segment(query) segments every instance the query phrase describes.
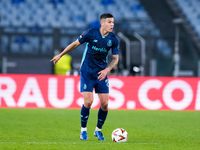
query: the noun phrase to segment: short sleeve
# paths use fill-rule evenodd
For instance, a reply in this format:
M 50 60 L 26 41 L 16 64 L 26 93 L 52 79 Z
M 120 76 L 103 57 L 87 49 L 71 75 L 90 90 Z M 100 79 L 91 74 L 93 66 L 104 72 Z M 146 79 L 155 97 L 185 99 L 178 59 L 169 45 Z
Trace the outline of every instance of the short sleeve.
M 113 44 L 112 51 L 112 55 L 118 55 L 119 53 L 119 39 L 116 37 Z
M 79 41 L 82 45 L 84 42 L 88 42 L 89 40 L 88 36 L 89 38 L 89 31 L 91 30 L 87 30 L 83 32 L 78 38 Z

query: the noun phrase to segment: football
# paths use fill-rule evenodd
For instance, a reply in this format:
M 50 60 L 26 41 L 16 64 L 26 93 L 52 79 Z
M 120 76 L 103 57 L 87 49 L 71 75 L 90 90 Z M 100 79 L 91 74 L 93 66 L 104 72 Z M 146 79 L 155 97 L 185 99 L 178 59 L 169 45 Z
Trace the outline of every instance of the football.
M 112 133 L 111 138 L 112 136 L 112 141 L 115 142 L 126 142 L 128 139 L 128 134 L 126 130 L 122 128 L 119 128 L 115 129 Z

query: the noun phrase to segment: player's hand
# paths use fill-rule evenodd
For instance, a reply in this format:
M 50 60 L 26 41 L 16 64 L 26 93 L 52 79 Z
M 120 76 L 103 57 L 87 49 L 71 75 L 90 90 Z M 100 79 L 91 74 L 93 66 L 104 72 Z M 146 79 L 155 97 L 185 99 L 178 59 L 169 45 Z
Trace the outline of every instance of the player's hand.
M 97 73 L 99 74 L 98 79 L 100 81 L 104 79 L 105 79 L 105 78 L 109 71 L 108 68 L 105 69 Z
M 59 56 L 61 55 L 59 55 L 55 56 L 53 59 L 49 60 L 52 62 L 53 60 L 54 66 L 56 64 L 61 57 Z

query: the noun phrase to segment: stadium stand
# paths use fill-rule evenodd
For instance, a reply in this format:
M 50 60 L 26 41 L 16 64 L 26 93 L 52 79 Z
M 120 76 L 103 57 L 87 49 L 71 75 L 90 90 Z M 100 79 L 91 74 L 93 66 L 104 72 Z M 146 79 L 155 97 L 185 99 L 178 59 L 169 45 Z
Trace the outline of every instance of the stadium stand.
M 3 36 L 1 41 L 1 45 L 2 53 L 7 54 L 20 55 L 49 56 L 53 56 L 53 51 L 57 48 L 64 47 L 82 32 L 89 27 L 96 27 L 100 26 L 99 20 L 99 16 L 104 12 L 108 12 L 112 13 L 115 17 L 116 26 L 116 30 L 119 30 L 125 33 L 132 33 L 135 31 L 144 36 L 147 32 L 157 36 L 159 32 L 142 6 L 138 0 L 122 0 L 124 1 L 116 0 L 83 0 L 35 0 L 0 0 L 0 4 L 1 18 L 0 26 L 2 29 L 8 36 Z M 75 55 L 79 59 L 81 59 L 83 48 L 78 48 Z M 75 31 L 79 29 L 78 33 Z
M 53 1 L 45 0 L 40 0 L 42 1 L 37 0 L 31 1 L 33 0 L 26 0 L 22 1 L 18 0 L 14 1 L 8 0 L 0 0 L 1 17 L 2 15 L 0 26 L 5 27 L 11 26 L 12 27 L 21 27 L 19 26 L 27 27 L 31 27 L 37 25 L 41 27 L 51 27 L 55 28 L 64 27 L 71 27 L 84 28 L 92 22 L 97 21 L 101 13 L 106 12 L 112 12 L 115 17 L 116 21 L 120 21 L 125 19 L 150 19 L 147 13 L 144 9 L 140 4 L 138 0 L 125 0 L 121 1 L 117 0 L 97 0 L 93 1 L 85 0 L 87 1 L 77 0 L 72 1 L 68 0 L 62 0 L 58 1 L 54 0 Z M 134 28 L 136 23 L 130 25 Z
M 200 9 L 199 11 L 200 1 L 198 0 L 175 0 L 175 1 L 179 6 L 183 13 L 186 17 L 186 19 L 190 22 L 193 27 L 197 32 L 200 38 L 200 25 L 199 27 L 200 21 Z
M 101 13 L 106 12 L 111 12 L 115 17 L 116 22 L 119 22 L 123 20 L 148 20 L 148 25 L 141 21 L 130 21 L 127 23 L 121 23 L 120 27 L 130 31 L 137 31 L 144 35 L 144 31 L 152 31 L 152 34 L 158 34 L 159 32 L 144 9 L 140 4 L 138 0 L 125 0 L 121 1 L 117 0 L 98 0 L 92 1 L 88 0 L 84 1 L 80 0 L 72 0 L 74 1 L 66 0 L 5 0 L 0 0 L 0 4 L 1 18 L 0 27 L 4 28 L 13 27 L 24 28 L 24 33 L 36 32 L 40 32 L 40 28 L 74 28 L 85 29 L 89 26 L 90 27 L 99 26 L 99 21 L 98 19 Z M 17 52 L 19 48 L 22 43 L 18 43 L 16 40 L 12 40 L 11 52 L 13 51 Z M 29 37 L 27 41 L 24 45 L 30 44 L 32 47 L 34 44 L 38 44 L 33 37 Z M 48 47 L 46 44 L 49 42 L 45 42 L 43 47 Z M 4 45 L 5 43 L 1 43 Z M 24 48 L 27 46 L 23 46 Z M 29 42 L 34 41 L 31 43 Z
M 133 38 L 133 33 L 136 32 L 146 39 L 149 59 L 153 58 L 154 49 L 166 57 L 172 57 L 173 48 L 172 43 L 170 46 L 168 41 L 161 36 L 163 36 L 158 27 L 141 2 L 143 0 L 75 0 L 0 0 L 0 12 L 1 16 L 0 27 L 0 31 L 2 34 L 0 44 L 1 49 L 0 54 L 5 55 L 11 55 L 9 54 L 17 55 L 42 56 L 49 57 L 53 56 L 54 50 L 65 46 L 77 38 L 79 34 L 89 27 L 95 27 L 99 26 L 99 15 L 105 12 L 111 12 L 115 17 L 115 32 L 123 32 L 131 40 L 139 41 Z M 82 54 L 84 47 L 77 48 L 76 54 L 72 52 L 71 54 L 77 57 L 77 59 L 81 59 Z M 193 23 L 196 33 L 200 30 L 198 26 L 196 26 L 199 20 L 192 19 L 192 17 L 189 17 Z M 185 4 L 192 6 L 190 7 L 197 5 L 198 0 L 191 0 L 197 2 L 190 2 L 190 0 L 183 0 Z M 198 14 L 198 8 L 192 9 L 185 11 L 196 11 L 196 19 L 200 18 Z M 172 0 L 180 3 L 181 0 Z M 74 65 L 78 67 L 80 65 Z
M 186 0 L 169 0 L 167 2 L 171 8 L 174 13 L 175 14 L 176 14 L 178 18 L 182 19 L 182 23 L 184 27 L 191 36 L 192 39 L 198 48 L 199 50 L 200 48 L 200 29 L 199 25 L 200 21 L 200 10 L 198 8 L 200 5 L 200 1 L 198 0 L 190 0 L 192 1 Z

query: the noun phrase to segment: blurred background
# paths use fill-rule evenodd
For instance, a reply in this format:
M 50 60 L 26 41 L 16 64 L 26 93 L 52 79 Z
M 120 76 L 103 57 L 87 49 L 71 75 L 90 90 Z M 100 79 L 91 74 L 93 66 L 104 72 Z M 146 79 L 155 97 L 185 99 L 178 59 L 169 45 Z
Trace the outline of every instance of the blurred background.
M 189 76 L 200 77 L 200 62 L 199 58 L 200 54 L 200 0 L 0 0 L 0 73 L 41 74 L 55 74 L 54 67 L 50 60 L 53 57 L 58 53 L 60 49 L 64 49 L 67 45 L 76 40 L 83 31 L 91 27 L 100 27 L 99 18 L 102 13 L 108 12 L 113 14 L 115 19 L 115 24 L 114 33 L 119 37 L 120 43 L 120 59 L 117 68 L 110 73 L 114 75 L 129 76 Z M 69 53 L 72 59 L 70 71 L 68 74 L 78 75 L 83 52 L 85 48 L 85 44 L 83 44 L 75 50 Z

